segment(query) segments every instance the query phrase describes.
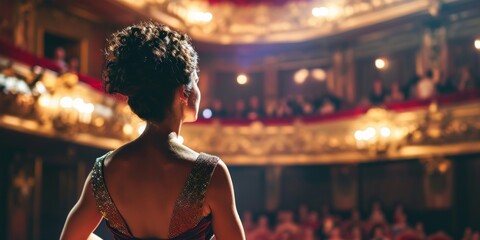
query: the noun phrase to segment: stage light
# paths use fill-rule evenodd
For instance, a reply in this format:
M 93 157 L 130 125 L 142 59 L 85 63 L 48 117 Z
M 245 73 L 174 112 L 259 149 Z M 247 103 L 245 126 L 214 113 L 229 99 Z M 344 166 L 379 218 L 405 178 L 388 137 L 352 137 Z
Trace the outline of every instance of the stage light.
M 324 81 L 326 78 L 326 74 L 325 70 L 318 68 L 311 70 L 311 74 L 313 79 L 319 81 Z
M 375 60 L 375 64 L 376 68 L 382 70 L 380 69 L 385 69 L 387 65 L 387 60 L 383 58 L 378 58 Z
M 211 110 L 207 108 L 208 109 L 204 109 L 202 113 L 202 116 L 206 119 L 210 119 L 212 116 L 212 112 Z
M 309 72 L 308 70 L 304 68 L 305 69 L 301 69 L 296 72 L 295 71 L 294 78 L 294 82 L 298 84 L 300 84 L 304 83 L 307 78 L 309 74 Z
M 248 81 L 248 77 L 244 74 L 239 74 L 237 77 L 237 83 L 241 85 L 243 85 L 247 83 Z
M 474 45 L 477 50 L 480 50 L 480 39 L 476 39 L 474 42 Z

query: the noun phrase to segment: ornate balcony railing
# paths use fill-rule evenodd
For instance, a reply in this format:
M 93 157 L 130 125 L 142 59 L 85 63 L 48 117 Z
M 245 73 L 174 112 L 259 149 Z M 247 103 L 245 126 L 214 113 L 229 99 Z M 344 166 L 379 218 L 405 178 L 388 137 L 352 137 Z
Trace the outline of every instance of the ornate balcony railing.
M 474 90 L 445 96 L 439 96 L 432 99 L 389 104 L 381 107 L 364 107 L 322 116 L 284 119 L 262 119 L 257 121 L 222 119 L 224 120 L 201 120 L 196 123 L 184 126 L 181 134 L 186 144 L 196 150 L 219 155 L 231 164 L 300 164 L 357 162 L 381 159 L 435 158 L 447 155 L 480 152 L 480 91 Z M 0 74 L 0 127 L 64 140 L 105 149 L 113 149 L 136 137 L 143 131 L 145 124 L 131 112 L 125 102 L 97 91 L 99 82 L 92 85 L 75 74 L 69 73 L 58 76 L 57 72 L 16 61 L 10 64 L 11 58 L 3 58 L 0 51 L 0 67 L 4 69 Z

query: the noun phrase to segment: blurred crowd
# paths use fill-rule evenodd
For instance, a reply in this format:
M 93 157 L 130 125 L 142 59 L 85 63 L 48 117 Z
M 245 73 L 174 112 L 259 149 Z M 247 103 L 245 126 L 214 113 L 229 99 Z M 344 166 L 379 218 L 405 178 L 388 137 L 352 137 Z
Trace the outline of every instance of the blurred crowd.
M 321 213 L 314 211 L 310 211 L 307 206 L 302 205 L 296 214 L 291 211 L 280 211 L 276 213 L 276 218 L 273 222 L 267 215 L 259 215 L 255 220 L 251 212 L 244 212 L 242 219 L 243 224 L 248 240 L 454 240 L 444 231 L 438 230 L 427 236 L 422 222 L 416 222 L 411 226 L 409 221 L 402 205 L 398 205 L 395 209 L 392 219 L 388 220 L 379 203 L 374 203 L 370 214 L 367 219 L 362 219 L 359 211 L 353 210 L 348 220 L 330 213 L 327 207 L 323 207 Z M 479 228 L 475 231 L 470 228 L 466 228 L 462 240 L 480 240 Z
M 478 88 L 478 80 L 469 68 L 463 67 L 457 76 L 445 77 L 439 77 L 437 82 L 434 79 L 433 73 L 430 69 L 422 76 L 414 76 L 403 85 L 393 82 L 388 89 L 380 78 L 373 81 L 369 96 L 365 96 L 358 102 L 350 103 L 339 97 L 331 93 L 323 94 L 314 98 L 306 98 L 303 96 L 293 96 L 281 99 L 271 106 L 265 107 L 258 96 L 251 96 L 248 100 L 242 99 L 237 100 L 233 109 L 227 109 L 221 100 L 217 99 L 213 100 L 212 105 L 207 108 L 212 111 L 211 118 L 234 118 L 254 120 L 260 118 L 276 118 L 331 114 L 340 110 L 349 109 L 360 106 L 365 106 L 380 105 L 395 102 L 400 102 L 410 100 L 419 100 L 428 99 L 440 95 L 444 95 Z

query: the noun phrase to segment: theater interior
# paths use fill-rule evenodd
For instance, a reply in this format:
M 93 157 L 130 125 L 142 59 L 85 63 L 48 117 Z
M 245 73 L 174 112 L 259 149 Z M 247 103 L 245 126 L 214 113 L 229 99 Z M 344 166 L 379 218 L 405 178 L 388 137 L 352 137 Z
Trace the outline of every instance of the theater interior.
M 68 213 L 77 200 L 96 158 L 138 137 L 147 125 L 128 108 L 125 96 L 106 94 L 101 81 L 106 40 L 113 32 L 132 24 L 148 20 L 162 23 L 189 35 L 199 56 L 201 105 L 198 121 L 183 126 L 180 139 L 191 149 L 220 156 L 230 169 L 235 190 L 237 206 L 248 240 L 375 239 L 480 239 L 480 0 L 101 0 L 0 0 L 0 239 L 58 239 Z M 103 239 L 111 238 L 103 222 L 95 231 Z

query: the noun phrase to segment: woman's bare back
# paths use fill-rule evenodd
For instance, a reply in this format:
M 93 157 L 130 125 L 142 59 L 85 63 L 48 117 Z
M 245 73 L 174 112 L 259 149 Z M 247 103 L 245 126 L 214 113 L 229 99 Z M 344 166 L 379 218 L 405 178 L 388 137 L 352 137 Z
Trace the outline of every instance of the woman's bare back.
M 133 142 L 115 151 L 106 158 L 104 164 L 104 179 L 112 200 L 128 226 L 132 235 L 138 238 L 154 237 L 169 238 L 170 225 L 176 202 L 184 188 L 189 175 L 199 154 L 174 141 L 171 141 L 173 152 L 145 147 L 145 144 Z M 208 204 L 203 204 L 203 216 L 209 215 L 210 211 Z

